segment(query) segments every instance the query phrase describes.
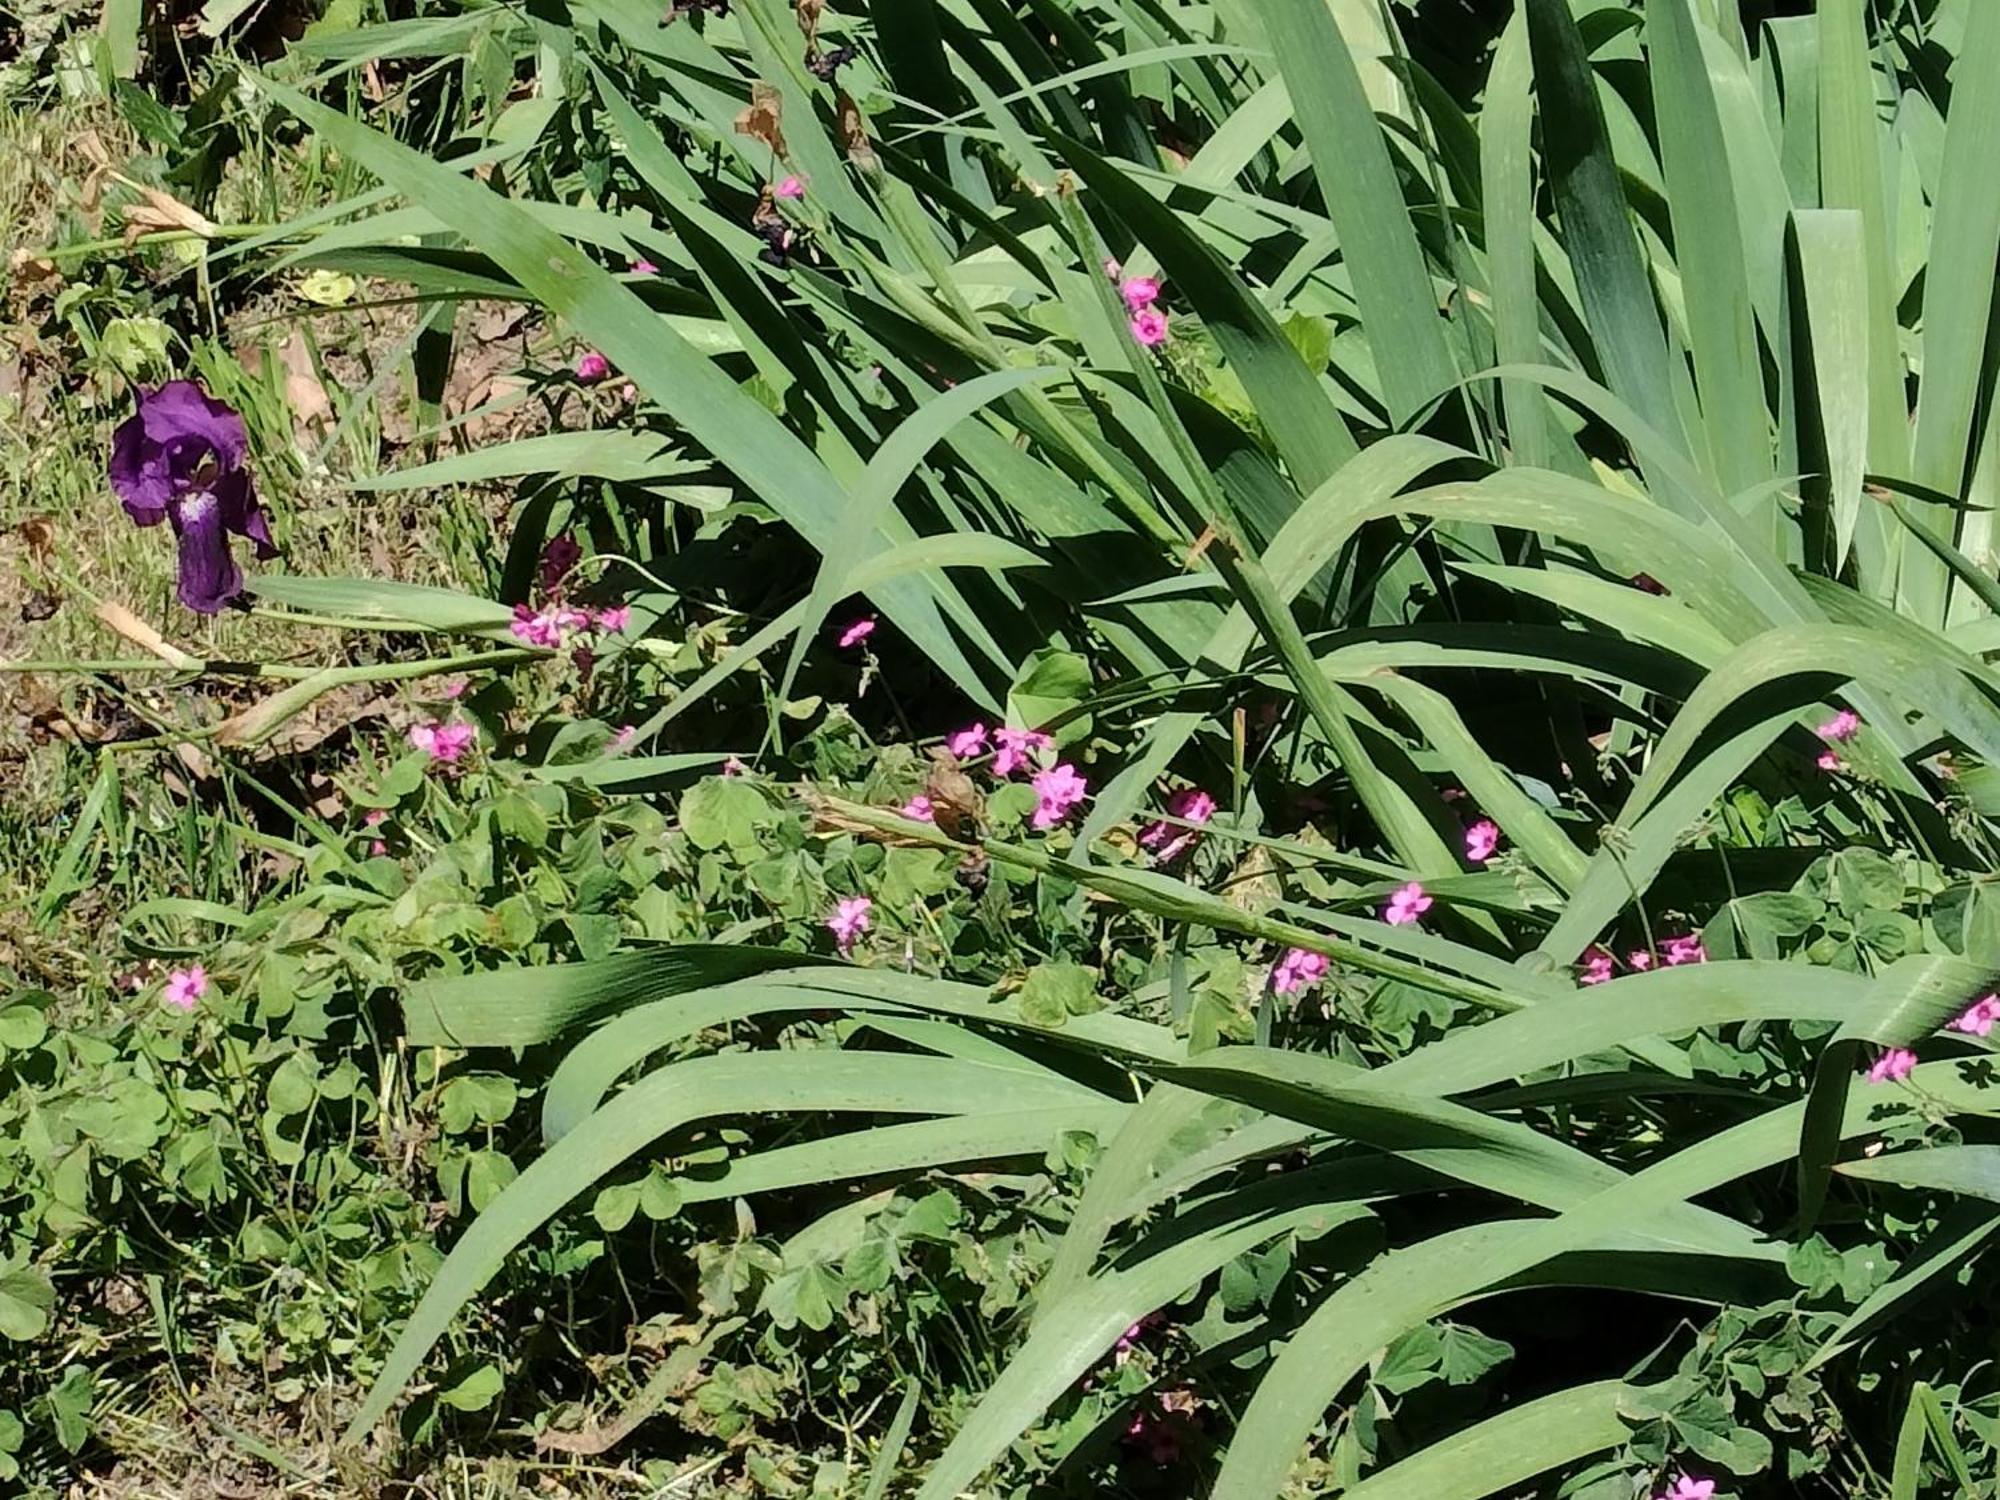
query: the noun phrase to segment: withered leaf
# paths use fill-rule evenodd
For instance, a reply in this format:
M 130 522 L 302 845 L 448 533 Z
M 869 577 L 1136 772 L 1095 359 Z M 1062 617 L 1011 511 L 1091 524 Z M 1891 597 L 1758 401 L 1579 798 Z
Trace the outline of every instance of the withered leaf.
M 748 135 L 764 143 L 781 159 L 788 154 L 781 124 L 782 97 L 774 87 L 761 81 L 752 82 L 750 104 L 735 117 L 734 126 L 737 133 Z
M 849 160 L 865 170 L 872 170 L 879 165 L 877 156 L 867 134 L 866 127 L 859 106 L 850 94 L 841 89 L 836 98 L 836 122 L 838 135 Z
M 933 754 L 933 765 L 926 787 L 926 795 L 930 800 L 935 821 L 939 829 L 954 839 L 965 840 L 978 836 L 984 813 L 984 797 L 948 750 L 939 747 Z
M 810 47 L 816 42 L 817 30 L 824 7 L 825 0 L 796 0 L 795 9 L 798 24 Z

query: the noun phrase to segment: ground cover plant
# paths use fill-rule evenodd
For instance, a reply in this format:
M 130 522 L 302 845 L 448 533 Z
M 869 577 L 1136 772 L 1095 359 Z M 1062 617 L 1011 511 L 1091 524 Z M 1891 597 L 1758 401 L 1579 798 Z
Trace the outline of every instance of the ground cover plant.
M 571 0 L 528 8 L 333 8 L 296 24 L 215 2 L 170 39 L 120 10 L 23 28 L 42 66 L 8 97 L 86 111 L 95 143 L 16 273 L 11 341 L 91 473 L 20 444 L 18 506 L 20 759 L 1 1035 L 3 1461 L 11 1482 L 216 1491 L 906 1495 L 1912 1496 L 2000 1493 L 1984 1250 L 1999 1220 L 1990 1038 L 2000 1018 L 1992 306 L 2000 237 L 2000 13 L 1975 1 L 1267 0 L 1259 4 Z

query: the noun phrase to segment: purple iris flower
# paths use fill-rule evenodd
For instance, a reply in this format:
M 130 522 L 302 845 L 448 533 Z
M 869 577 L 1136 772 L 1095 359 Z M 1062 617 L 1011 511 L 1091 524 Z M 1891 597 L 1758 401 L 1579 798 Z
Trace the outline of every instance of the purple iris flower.
M 248 444 L 241 416 L 190 381 L 174 381 L 140 395 L 138 412 L 114 430 L 110 466 L 111 484 L 131 518 L 143 528 L 169 521 L 179 543 L 178 597 L 188 609 L 213 615 L 243 590 L 243 576 L 230 552 L 230 533 L 249 538 L 260 560 L 275 556 L 277 551 L 244 465 Z

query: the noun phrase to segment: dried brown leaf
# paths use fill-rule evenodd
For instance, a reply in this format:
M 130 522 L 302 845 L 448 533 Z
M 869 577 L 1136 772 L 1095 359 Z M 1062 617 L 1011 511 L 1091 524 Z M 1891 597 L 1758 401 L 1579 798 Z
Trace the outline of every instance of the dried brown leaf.
M 95 611 L 97 617 L 123 638 L 178 668 L 200 668 L 203 664 L 201 660 L 186 653 L 171 644 L 151 625 L 120 604 L 108 600 L 99 603 Z
M 865 170 L 873 170 L 879 166 L 878 158 L 867 133 L 866 125 L 858 105 L 851 95 L 841 89 L 836 98 L 836 129 L 842 145 L 850 161 Z
M 796 0 L 795 9 L 798 24 L 806 39 L 809 50 L 816 44 L 818 27 L 826 0 Z
M 750 104 L 735 117 L 734 126 L 737 133 L 748 135 L 764 143 L 781 159 L 788 155 L 782 128 L 782 97 L 774 87 L 761 81 L 752 82 Z

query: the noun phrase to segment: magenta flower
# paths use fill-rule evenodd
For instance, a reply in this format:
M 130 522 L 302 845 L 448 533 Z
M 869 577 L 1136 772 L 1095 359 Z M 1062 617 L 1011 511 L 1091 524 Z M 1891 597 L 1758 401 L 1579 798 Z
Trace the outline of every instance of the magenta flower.
M 1818 726 L 1816 733 L 1824 740 L 1835 743 L 1842 743 L 1853 740 L 1862 724 L 1859 716 L 1851 710 L 1844 709 L 1837 712 L 1832 718 Z
M 630 606 L 621 604 L 596 610 L 590 617 L 590 628 L 599 633 L 608 634 L 623 633 L 629 626 L 631 613 Z
M 408 732 L 408 740 L 413 747 L 429 756 L 433 763 L 456 764 L 476 736 L 474 726 L 465 722 L 435 723 L 413 725 Z
M 277 550 L 244 465 L 249 441 L 243 421 L 230 407 L 209 397 L 195 381 L 174 381 L 140 394 L 137 412 L 114 430 L 109 465 L 110 482 L 130 518 L 142 528 L 169 522 L 178 543 L 177 598 L 192 611 L 213 615 L 243 591 L 243 575 L 231 554 L 229 535 L 248 538 L 258 559 L 275 557 Z
M 1191 829 L 1178 827 L 1161 820 L 1154 820 L 1139 833 L 1139 843 L 1144 847 L 1156 849 L 1156 862 L 1164 864 L 1176 858 L 1196 841 L 1199 835 Z M 1212 818 L 1217 806 L 1214 798 L 1203 789 L 1187 788 L 1176 792 L 1168 800 L 1167 811 L 1173 816 L 1198 825 L 1204 824 Z
M 1031 781 L 1039 799 L 1031 820 L 1033 828 L 1047 830 L 1060 824 L 1087 795 L 1087 781 L 1067 762 L 1038 773 Z
M 1949 1023 L 1950 1028 L 1959 1032 L 1984 1037 L 1990 1034 L 1996 1022 L 2000 1022 L 2000 995 L 1989 995 L 1976 1001 L 1964 1012 Z
M 1391 925 L 1414 925 L 1433 904 L 1433 898 L 1426 894 L 1421 883 L 1412 881 L 1397 889 L 1390 897 L 1382 912 L 1382 920 Z
M 1152 306 L 1157 300 L 1161 291 L 1161 284 L 1156 278 L 1144 276 L 1134 276 L 1121 281 L 1119 291 L 1129 313 L 1136 314 Z
M 1584 985 L 1598 985 L 1609 981 L 1614 976 L 1615 958 L 1609 951 L 1599 946 L 1594 945 L 1584 953 L 1580 983 Z
M 825 925 L 834 935 L 841 957 L 849 956 L 856 941 L 871 925 L 872 900 L 865 896 L 841 898 Z
M 1492 858 L 1497 850 L 1500 838 L 1500 830 L 1494 822 L 1488 819 L 1481 819 L 1465 829 L 1464 844 L 1467 859 L 1472 863 L 1483 864 Z
M 1673 1484 L 1659 1496 L 1657 1500 L 1712 1500 L 1716 1486 L 1714 1480 L 1694 1478 L 1683 1472 L 1677 1476 Z
M 960 760 L 969 759 L 984 752 L 987 744 L 987 727 L 982 723 L 977 722 L 948 736 L 945 743 L 949 753 Z
M 721 774 L 726 778 L 734 778 L 744 776 L 748 771 L 748 767 L 740 758 L 732 754 L 726 758 L 722 765 Z
M 996 776 L 1008 776 L 1029 765 L 1029 751 L 1053 748 L 1053 738 L 1043 732 L 999 727 L 993 733 L 996 750 L 991 769 Z
M 843 649 L 850 648 L 859 644 L 870 636 L 877 627 L 877 619 L 873 616 L 865 616 L 850 623 L 841 631 L 836 644 Z
M 1147 307 L 1132 314 L 1128 324 L 1132 335 L 1141 345 L 1151 348 L 1164 344 L 1168 336 L 1168 319 L 1166 314 L 1157 308 Z
M 446 681 L 441 687 L 441 696 L 448 700 L 456 700 L 464 694 L 469 684 L 467 679 L 463 677 L 454 677 Z
M 806 188 L 804 180 L 795 174 L 785 177 L 773 186 L 774 197 L 784 199 L 800 199 L 805 196 Z
M 1865 1073 L 1866 1081 L 1871 1084 L 1907 1080 L 1918 1062 L 1915 1052 L 1903 1048 L 1890 1048 L 1883 1051 Z
M 1644 972 L 1653 968 L 1655 961 L 1654 956 L 1649 950 L 1635 950 L 1626 956 L 1628 964 L 1634 971 Z
M 636 739 L 637 727 L 631 724 L 623 724 L 615 730 L 611 738 L 611 747 L 615 750 L 621 752 L 629 748 Z
M 171 971 L 165 985 L 162 998 L 168 1004 L 184 1012 L 191 1012 L 208 988 L 208 977 L 200 963 L 186 968 Z
M 611 368 L 609 361 L 602 353 L 592 350 L 580 356 L 574 368 L 575 378 L 585 383 L 594 383 L 602 380 L 609 375 Z
M 1325 955 L 1307 949 L 1292 947 L 1285 952 L 1271 971 L 1270 984 L 1274 993 L 1287 996 L 1299 993 L 1318 984 L 1328 972 L 1329 962 Z
M 919 794 L 909 799 L 898 811 L 901 816 L 916 821 L 929 823 L 935 821 L 935 815 L 931 799 L 925 795 Z
M 541 553 L 539 573 L 542 587 L 549 590 L 557 589 L 583 556 L 583 548 L 571 537 L 565 533 L 548 538 Z
M 569 633 L 587 628 L 591 618 L 582 611 L 558 605 L 548 605 L 538 612 L 523 604 L 516 604 L 509 632 L 527 644 L 551 650 L 560 649 Z
M 651 275 L 658 274 L 660 268 L 649 259 L 642 256 L 631 262 L 630 268 L 633 273 L 644 275 Z
M 1663 945 L 1664 958 L 1668 966 L 1679 966 L 1692 963 L 1702 963 L 1708 961 L 1705 947 L 1696 933 L 1667 939 Z

